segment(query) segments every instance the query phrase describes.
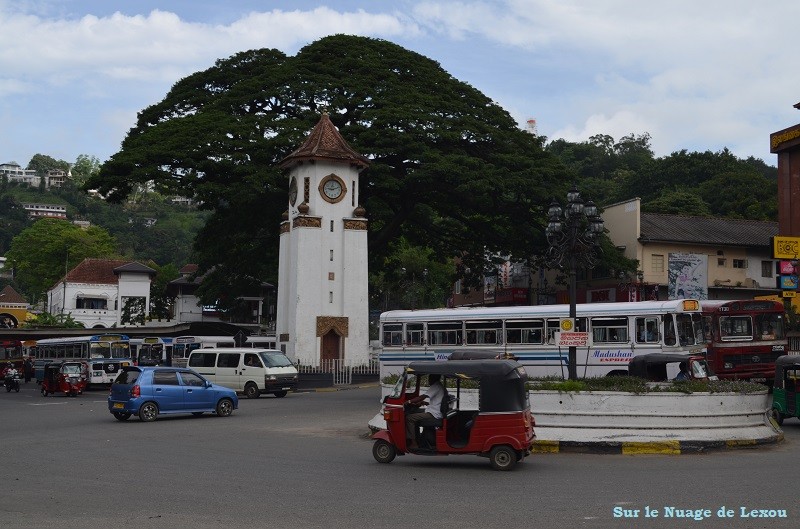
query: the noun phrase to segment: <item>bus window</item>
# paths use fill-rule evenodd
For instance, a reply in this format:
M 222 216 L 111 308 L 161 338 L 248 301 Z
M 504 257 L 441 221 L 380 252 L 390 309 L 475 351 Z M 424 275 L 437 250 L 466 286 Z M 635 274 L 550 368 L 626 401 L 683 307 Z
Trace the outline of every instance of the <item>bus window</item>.
M 395 324 L 384 324 L 383 329 L 383 346 L 402 346 L 402 323 L 397 323 Z
M 519 321 L 511 321 L 506 321 L 506 343 L 517 344 L 542 344 L 544 324 L 543 320 Z
M 421 323 L 407 323 L 406 326 L 406 344 L 410 346 L 416 346 L 423 345 L 424 331 L 424 325 Z
M 628 342 L 628 318 L 624 317 L 618 318 L 611 318 L 602 317 L 591 319 L 593 341 L 596 343 L 613 343 L 615 344 Z
M 654 317 L 637 317 L 635 320 L 635 325 L 637 342 L 642 343 L 657 343 L 660 341 L 658 321 L 658 318 Z
M 494 345 L 498 344 L 502 334 L 502 321 L 496 320 L 497 321 L 465 322 L 466 334 L 466 343 L 469 345 L 483 344 L 484 345 Z
M 462 323 L 460 322 L 437 322 L 428 324 L 428 343 L 432 345 L 459 345 L 463 342 L 462 337 Z
M 719 319 L 721 338 L 724 341 L 749 341 L 753 339 L 753 329 L 751 317 L 748 315 L 738 315 L 734 316 L 721 316 Z
M 697 342 L 696 326 L 699 330 L 700 324 L 699 317 L 697 320 L 697 325 L 695 325 L 695 321 L 691 314 L 684 313 L 676 314 L 679 344 L 684 345 L 693 345 Z
M 672 346 L 676 346 L 676 333 L 673 319 L 671 315 L 666 315 L 664 322 L 664 334 L 665 338 L 664 341 L 665 345 Z
M 764 313 L 756 316 L 756 326 L 759 331 L 760 339 L 765 340 L 785 339 L 784 319 L 782 314 L 772 313 Z

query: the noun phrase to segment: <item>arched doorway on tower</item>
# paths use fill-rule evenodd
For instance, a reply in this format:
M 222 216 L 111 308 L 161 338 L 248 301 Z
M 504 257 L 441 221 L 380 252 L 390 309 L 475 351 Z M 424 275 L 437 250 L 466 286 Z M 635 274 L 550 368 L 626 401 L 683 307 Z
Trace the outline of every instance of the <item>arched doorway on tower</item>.
M 321 337 L 321 360 L 324 362 L 334 360 L 339 360 L 341 357 L 341 353 L 342 337 L 333 329 L 331 329 Z

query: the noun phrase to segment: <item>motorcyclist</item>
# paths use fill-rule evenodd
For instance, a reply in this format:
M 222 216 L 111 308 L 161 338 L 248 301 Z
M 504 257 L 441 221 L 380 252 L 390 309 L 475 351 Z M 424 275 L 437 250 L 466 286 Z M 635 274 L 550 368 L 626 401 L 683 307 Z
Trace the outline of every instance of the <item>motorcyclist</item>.
M 6 369 L 4 382 L 6 387 L 15 385 L 15 379 L 18 386 L 18 372 L 13 364 L 14 363 L 9 363 Z

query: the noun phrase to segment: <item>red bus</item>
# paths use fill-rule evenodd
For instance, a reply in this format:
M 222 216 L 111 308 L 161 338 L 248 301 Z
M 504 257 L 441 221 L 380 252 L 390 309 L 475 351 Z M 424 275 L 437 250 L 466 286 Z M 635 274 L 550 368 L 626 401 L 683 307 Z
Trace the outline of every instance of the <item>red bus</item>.
M 769 300 L 703 300 L 701 304 L 704 334 L 707 345 L 708 363 L 716 375 L 725 379 L 745 379 L 755 382 L 770 382 L 774 379 L 775 359 L 788 353 L 788 343 L 785 311 L 782 303 Z
M 21 341 L 17 340 L 0 340 L 0 360 L 12 359 L 17 360 L 21 360 L 23 355 L 23 345 Z

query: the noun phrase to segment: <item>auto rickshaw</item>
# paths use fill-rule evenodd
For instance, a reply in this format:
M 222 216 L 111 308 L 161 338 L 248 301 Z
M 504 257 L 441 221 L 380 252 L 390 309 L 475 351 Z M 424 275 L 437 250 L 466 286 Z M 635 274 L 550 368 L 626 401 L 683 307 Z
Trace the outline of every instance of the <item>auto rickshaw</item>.
M 679 367 L 681 363 L 685 363 L 687 368 L 685 372 L 687 376 L 684 380 L 715 380 L 719 378 L 714 375 L 703 356 L 699 355 L 691 355 L 676 353 L 648 353 L 633 357 L 629 362 L 628 372 L 630 376 L 640 377 L 652 382 L 667 382 L 675 379 L 675 375 L 680 371 Z
M 383 401 L 383 415 L 388 429 L 374 432 L 373 456 L 379 463 L 390 463 L 398 455 L 412 454 L 425 455 L 473 454 L 489 458 L 492 467 L 497 470 L 510 470 L 530 452 L 534 437 L 534 419 L 531 413 L 526 385 L 527 375 L 522 365 L 512 360 L 452 360 L 447 362 L 422 361 L 409 364 L 392 391 Z M 442 402 L 443 419 L 425 419 L 417 424 L 420 428 L 410 434 L 416 437 L 418 448 L 408 447 L 406 437 L 406 414 L 415 411 L 409 408 L 409 402 L 420 395 L 422 384 L 431 375 L 440 375 L 447 392 Z M 477 408 L 464 406 L 465 385 L 476 386 L 478 391 Z M 475 381 L 471 385 L 464 381 Z
M 41 393 L 43 397 L 49 395 L 62 392 L 66 395 L 73 397 L 83 393 L 87 385 L 87 367 L 85 363 L 81 362 L 71 362 L 51 362 L 44 367 L 44 375 L 41 385 Z
M 800 383 L 800 356 L 790 355 L 784 355 L 777 358 L 775 362 L 775 374 L 772 398 L 771 416 L 780 426 L 785 418 L 794 417 L 798 417 L 798 394 L 797 390 Z

